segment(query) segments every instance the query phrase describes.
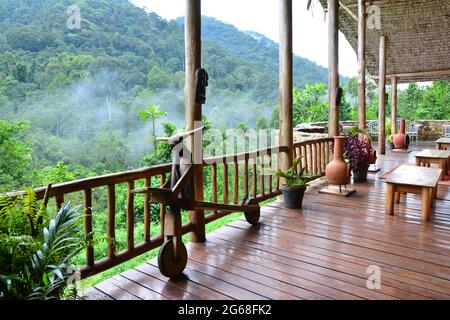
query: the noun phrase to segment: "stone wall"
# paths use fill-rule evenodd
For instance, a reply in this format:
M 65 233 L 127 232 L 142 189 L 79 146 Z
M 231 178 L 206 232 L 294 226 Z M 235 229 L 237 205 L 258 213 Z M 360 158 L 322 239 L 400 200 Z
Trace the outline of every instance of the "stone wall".
M 444 136 L 444 129 L 441 125 L 450 125 L 450 120 L 417 120 L 419 121 L 414 121 L 415 123 L 422 124 L 424 126 L 420 128 L 419 133 L 419 140 L 428 141 L 433 141 L 439 138 Z
M 417 120 L 413 122 L 415 123 L 423 125 L 419 131 L 419 140 L 424 141 L 433 141 L 439 138 L 444 136 L 444 129 L 441 125 L 450 125 L 450 120 Z M 323 127 L 326 133 L 328 124 L 327 122 L 317 122 L 315 123 L 303 124 L 295 126 L 295 129 L 299 129 L 303 126 L 309 127 L 313 126 L 314 127 Z M 343 126 L 355 126 L 359 125 L 357 121 L 342 121 L 339 123 Z

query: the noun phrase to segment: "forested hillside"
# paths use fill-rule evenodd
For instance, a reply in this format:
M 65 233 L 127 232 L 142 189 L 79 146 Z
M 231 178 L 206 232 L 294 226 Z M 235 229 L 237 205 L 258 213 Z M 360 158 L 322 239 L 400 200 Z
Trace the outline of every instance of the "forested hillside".
M 150 151 L 150 123 L 139 122 L 137 112 L 149 104 L 158 104 L 167 114 L 162 121 L 170 121 L 181 127 L 184 121 L 183 87 L 184 83 L 184 35 L 182 25 L 176 21 L 167 21 L 152 13 L 148 13 L 124 0 L 2 0 L 0 7 L 0 119 L 12 123 L 23 121 L 14 131 L 18 140 L 29 153 L 23 156 L 32 162 L 28 169 L 34 168 L 39 171 L 60 161 L 90 169 L 85 174 L 122 170 L 140 165 L 142 156 Z M 203 111 L 216 128 L 232 127 L 243 121 L 252 126 L 261 115 L 268 120 L 277 102 L 278 75 L 276 45 L 268 40 L 255 41 L 255 37 L 213 19 L 204 18 L 203 64 L 210 74 L 207 103 Z M 298 68 L 305 68 L 304 72 L 297 69 L 299 87 L 307 82 L 326 81 L 326 69 L 297 57 Z M 66 25 L 68 7 L 75 4 L 80 7 L 81 29 L 69 30 Z M 23 174 L 7 178 L 19 186 L 30 179 L 25 179 Z M 162 132 L 162 126 L 157 125 L 158 132 Z
M 152 142 L 152 112 L 155 112 L 157 134 L 171 134 L 177 127 L 181 129 L 184 123 L 184 35 L 182 19 L 167 21 L 153 13 L 148 13 L 125 0 L 1 0 L 0 5 L 0 129 L 0 189 L 8 189 L 59 182 L 167 161 L 167 147 L 155 151 Z M 209 73 L 210 79 L 207 91 L 207 103 L 202 107 L 209 125 L 221 130 L 227 128 L 264 128 L 277 126 L 278 68 L 278 53 L 277 44 L 255 32 L 243 32 L 214 19 L 204 17 L 202 26 L 203 42 L 202 49 L 203 65 Z M 299 57 L 294 57 L 295 79 L 294 100 L 294 125 L 303 122 L 327 120 L 327 70 Z M 405 91 L 399 92 L 399 115 L 409 119 L 426 118 L 445 119 L 450 117 L 449 99 L 450 89 L 448 82 L 438 81 L 426 89 L 413 84 Z M 341 120 L 356 119 L 357 81 L 343 78 L 344 96 L 341 107 Z M 81 28 L 70 30 L 67 26 L 67 8 L 72 5 L 80 6 Z M 367 115 L 370 120 L 377 117 L 377 97 L 374 84 L 369 82 Z M 146 109 L 150 114 L 146 121 L 137 113 Z

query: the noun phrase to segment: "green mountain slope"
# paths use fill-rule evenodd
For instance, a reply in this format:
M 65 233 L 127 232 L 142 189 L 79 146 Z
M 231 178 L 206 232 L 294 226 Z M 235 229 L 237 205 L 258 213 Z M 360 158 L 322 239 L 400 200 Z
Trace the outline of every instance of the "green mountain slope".
M 169 114 L 165 119 L 182 126 L 184 122 L 183 88 L 184 84 L 184 33 L 179 21 L 167 21 L 153 13 L 148 13 L 125 0 L 1 0 L 0 6 L 0 118 L 9 121 L 25 120 L 30 124 L 33 163 L 38 167 L 52 164 L 61 161 L 89 166 L 100 164 L 99 172 L 105 170 L 114 171 L 136 166 L 143 153 L 148 152 L 150 147 L 149 139 L 150 125 L 138 120 L 137 112 L 149 103 L 157 103 Z M 210 18 L 204 18 L 203 66 L 209 71 L 210 80 L 204 112 L 216 127 L 233 127 L 242 120 L 252 126 L 260 115 L 268 118 L 277 102 L 278 92 L 277 45 L 256 34 L 244 33 L 231 26 Z M 299 86 L 309 82 L 326 81 L 326 70 L 296 56 L 296 81 Z M 80 6 L 81 28 L 70 30 L 67 26 L 67 8 L 72 5 Z

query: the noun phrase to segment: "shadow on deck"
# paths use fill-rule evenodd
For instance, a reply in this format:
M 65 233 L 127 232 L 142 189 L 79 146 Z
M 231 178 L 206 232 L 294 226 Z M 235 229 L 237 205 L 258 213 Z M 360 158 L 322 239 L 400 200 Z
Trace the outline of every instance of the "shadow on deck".
M 155 259 L 98 284 L 93 288 L 87 290 L 87 299 L 335 299 L 450 299 L 450 190 L 448 186 L 439 186 L 438 199 L 430 222 L 420 222 L 420 196 L 411 194 L 403 198 L 394 216 L 384 215 L 385 185 L 378 177 L 401 163 L 414 161 L 414 152 L 407 154 L 393 154 L 389 153 L 379 158 L 378 165 L 382 170 L 376 174 L 369 174 L 368 183 L 354 184 L 357 194 L 347 198 L 319 194 L 317 190 L 325 186 L 323 180 L 315 182 L 306 193 L 303 210 L 284 209 L 281 202 L 274 202 L 261 209 L 260 225 L 252 228 L 243 217 L 207 235 L 206 243 L 191 243 L 187 245 L 189 258 L 183 279 L 169 280 L 159 273 Z M 367 289 L 368 266 L 380 267 L 381 273 L 381 287 L 377 289 Z

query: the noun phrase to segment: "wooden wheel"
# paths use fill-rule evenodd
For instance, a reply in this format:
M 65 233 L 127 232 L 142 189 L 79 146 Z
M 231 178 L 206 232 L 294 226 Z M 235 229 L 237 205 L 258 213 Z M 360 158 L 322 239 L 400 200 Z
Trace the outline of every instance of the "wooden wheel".
M 178 245 L 180 249 L 178 255 L 178 259 L 174 260 L 174 244 L 173 239 L 168 239 L 161 247 L 158 256 L 158 266 L 161 273 L 165 276 L 171 278 L 177 277 L 181 275 L 187 263 L 187 251 L 185 246 L 182 242 Z
M 258 208 L 252 211 L 246 212 L 244 212 L 245 217 L 246 221 L 252 225 L 257 225 L 259 221 L 260 217 L 260 209 L 258 205 Z M 256 201 L 253 199 L 248 199 L 245 204 L 250 205 L 257 205 Z

